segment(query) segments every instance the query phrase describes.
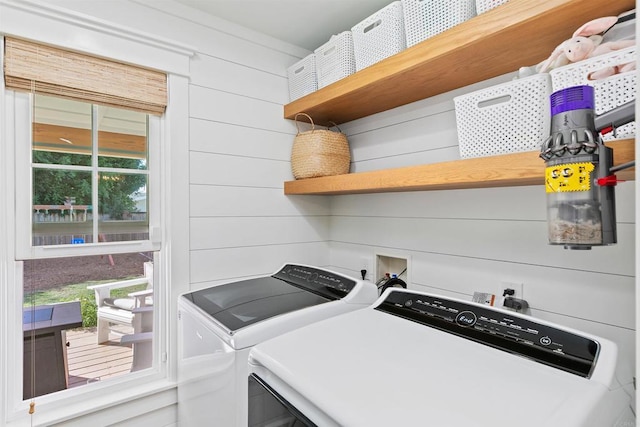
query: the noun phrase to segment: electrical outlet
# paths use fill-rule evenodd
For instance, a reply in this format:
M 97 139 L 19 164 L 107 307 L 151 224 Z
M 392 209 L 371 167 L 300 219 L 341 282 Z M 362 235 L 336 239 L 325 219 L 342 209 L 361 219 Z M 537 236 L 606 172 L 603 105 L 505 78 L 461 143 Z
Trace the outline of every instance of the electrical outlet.
M 501 307 L 505 296 L 504 294 L 506 289 L 513 289 L 514 292 L 513 295 L 509 295 L 511 297 L 524 300 L 525 299 L 524 292 L 524 285 L 522 282 L 502 281 L 501 280 L 499 289 L 496 292 L 496 304 L 494 305 Z
M 360 270 L 362 271 L 366 271 L 364 279 L 366 280 L 370 278 L 372 273 L 370 270 L 369 265 L 369 259 L 366 257 L 362 257 L 360 260 Z

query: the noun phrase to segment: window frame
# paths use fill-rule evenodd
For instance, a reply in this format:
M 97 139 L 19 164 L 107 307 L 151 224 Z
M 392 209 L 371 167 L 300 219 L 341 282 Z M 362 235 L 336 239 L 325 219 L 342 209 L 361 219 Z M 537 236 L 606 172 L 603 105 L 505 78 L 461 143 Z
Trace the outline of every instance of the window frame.
M 23 380 L 16 368 L 22 364 L 22 360 L 16 360 L 16 352 L 11 347 L 22 345 L 22 337 L 16 329 L 21 323 L 21 300 L 16 294 L 15 278 L 21 276 L 21 262 L 16 262 L 15 245 L 15 207 L 17 202 L 14 185 L 16 167 L 14 145 L 16 129 L 12 103 L 5 91 L 4 79 L 0 79 L 0 166 L 0 229 L 0 342 L 7 344 L 0 347 L 0 422 L 8 426 L 49 425 L 69 421 L 89 424 L 109 419 L 113 424 L 156 411 L 175 411 L 177 375 L 176 371 L 177 337 L 177 296 L 189 290 L 189 177 L 183 172 L 190 162 L 189 141 L 189 109 L 190 63 L 197 50 L 192 44 L 162 37 L 159 32 L 150 33 L 55 5 L 0 1 L 0 63 L 4 64 L 4 35 L 10 35 L 161 71 L 167 73 L 168 105 L 161 119 L 161 198 L 157 201 L 162 213 L 160 229 L 151 229 L 152 240 L 161 242 L 161 251 L 154 272 L 159 279 L 154 285 L 155 290 L 162 292 L 163 299 L 156 303 L 158 315 L 156 323 L 160 338 L 153 341 L 158 353 L 158 373 L 151 375 L 145 371 L 132 374 L 122 381 L 115 380 L 80 389 L 79 394 L 72 394 L 73 390 L 46 396 L 37 405 L 35 421 L 28 413 L 28 404 L 16 398 L 15 386 Z
M 166 257 L 160 231 L 162 226 L 161 205 L 162 194 L 161 177 L 161 149 L 163 117 L 149 116 L 148 155 L 149 179 L 147 193 L 149 208 L 149 240 L 117 242 L 90 243 L 78 245 L 32 246 L 32 206 L 31 186 L 32 180 L 32 94 L 4 89 L 5 113 L 10 119 L 7 131 L 10 136 L 6 140 L 15 156 L 13 179 L 7 184 L 9 192 L 14 195 L 15 204 L 14 225 L 15 259 L 9 275 L 12 286 L 7 287 L 6 293 L 9 308 L 6 319 L 8 334 L 8 348 L 13 348 L 6 353 L 7 361 L 6 378 L 7 388 L 5 398 L 10 413 L 15 415 L 25 412 L 30 400 L 22 400 L 23 376 L 23 335 L 21 326 L 23 293 L 23 261 L 29 259 L 98 255 L 135 252 L 153 252 L 154 270 L 154 309 L 153 364 L 149 369 L 120 376 L 105 382 L 98 382 L 37 397 L 36 404 L 54 409 L 62 400 L 67 405 L 79 404 L 89 396 L 101 397 L 109 393 L 122 393 L 124 383 L 132 393 L 137 387 L 148 388 L 151 381 L 165 379 L 167 375 L 166 359 L 167 349 L 166 334 L 161 330 L 166 326 L 168 289 L 161 281 L 162 264 Z M 3 162 L 8 166 L 10 156 Z

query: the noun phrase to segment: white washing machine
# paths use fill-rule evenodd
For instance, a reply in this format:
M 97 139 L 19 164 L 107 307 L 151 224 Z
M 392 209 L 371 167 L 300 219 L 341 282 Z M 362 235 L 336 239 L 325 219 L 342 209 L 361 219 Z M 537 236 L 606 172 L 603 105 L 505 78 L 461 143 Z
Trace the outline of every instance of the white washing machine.
M 359 280 L 334 272 L 315 267 L 295 264 L 285 264 L 279 271 L 271 275 L 223 284 L 181 295 L 178 302 L 178 340 L 179 344 L 178 377 L 178 425 L 199 427 L 205 425 L 226 427 L 247 426 L 247 361 L 250 348 L 256 344 L 291 330 L 334 316 L 370 306 L 378 297 L 376 286 L 372 283 Z
M 248 426 L 252 427 L 279 426 L 319 426 L 370 427 L 381 426 L 512 427 L 632 426 L 635 422 L 619 423 L 628 414 L 632 391 L 632 379 L 623 387 L 615 378 L 617 347 L 610 341 L 529 317 L 478 304 L 401 289 L 388 289 L 372 307 L 311 325 L 257 345 L 250 353 Z

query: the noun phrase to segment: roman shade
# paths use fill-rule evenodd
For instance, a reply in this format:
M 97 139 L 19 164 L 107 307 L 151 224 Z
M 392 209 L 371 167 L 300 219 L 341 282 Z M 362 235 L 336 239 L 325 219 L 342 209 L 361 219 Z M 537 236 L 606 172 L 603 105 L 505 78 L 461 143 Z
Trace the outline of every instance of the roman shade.
M 98 104 L 130 109 L 151 114 L 160 115 L 164 113 L 167 102 L 167 77 L 165 73 L 72 51 L 5 36 L 5 57 L 4 68 L 5 84 L 8 89 L 27 91 L 34 90 L 39 93 Z

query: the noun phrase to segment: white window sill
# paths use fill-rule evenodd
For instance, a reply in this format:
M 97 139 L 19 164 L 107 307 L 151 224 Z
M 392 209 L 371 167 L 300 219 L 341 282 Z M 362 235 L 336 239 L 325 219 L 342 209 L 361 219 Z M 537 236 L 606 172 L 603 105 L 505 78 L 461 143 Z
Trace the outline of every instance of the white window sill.
M 90 391 L 86 388 L 82 388 L 83 392 L 81 396 L 58 397 L 54 395 L 44 396 L 36 399 L 35 412 L 32 419 L 28 413 L 29 407 L 29 401 L 24 402 L 24 406 L 20 412 L 16 412 L 13 418 L 8 420 L 7 427 L 28 427 L 49 426 L 64 422 L 67 425 L 102 425 L 120 422 L 173 405 L 177 404 L 177 386 L 175 382 L 164 379 L 159 379 L 148 381 L 141 377 L 142 382 L 135 381 L 135 385 L 129 381 L 113 384 L 103 388 L 96 388 Z

